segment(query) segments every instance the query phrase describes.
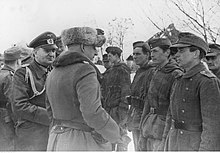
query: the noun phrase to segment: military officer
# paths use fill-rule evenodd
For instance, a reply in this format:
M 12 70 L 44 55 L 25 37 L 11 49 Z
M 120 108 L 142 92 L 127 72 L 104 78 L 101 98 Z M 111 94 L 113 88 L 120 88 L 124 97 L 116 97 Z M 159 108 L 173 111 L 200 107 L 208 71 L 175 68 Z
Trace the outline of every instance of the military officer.
M 201 59 L 205 57 L 205 55 L 209 48 L 206 42 L 201 38 L 191 33 L 187 32 L 181 32 L 178 37 L 178 41 L 170 48 L 177 50 L 176 57 L 178 64 L 186 71 L 182 76 L 177 77 L 172 88 L 171 95 L 170 110 L 168 114 L 172 119 L 171 129 L 169 126 L 165 129 L 163 136 L 166 137 L 167 132 L 169 131 L 166 141 L 166 150 L 171 151 L 220 151 L 220 122 L 219 118 L 220 114 L 220 86 L 219 88 L 220 83 L 216 76 L 210 71 L 201 63 Z
M 3 151 L 14 151 L 14 144 L 15 134 L 14 127 L 14 123 L 11 110 L 12 84 L 12 78 L 14 74 L 14 71 L 21 66 L 21 49 L 18 47 L 12 47 L 4 51 L 4 65 L 2 69 L 0 71 L 0 117 L 0 136 L 1 134 L 0 141 L 0 150 Z
M 50 124 L 45 105 L 45 83 L 48 71 L 48 69 L 54 60 L 57 47 L 55 44 L 56 37 L 54 33 L 50 32 L 44 32 L 29 43 L 29 47 L 34 49 L 33 51 L 34 59 L 31 63 L 20 68 L 16 71 L 13 77 L 13 86 L 12 90 L 13 94 L 13 112 L 16 117 L 16 130 L 17 138 L 15 142 L 15 149 L 22 151 L 45 151 L 47 146 L 49 124 Z
M 47 104 L 48 113 L 54 123 L 51 130 L 49 138 L 47 150 L 50 151 L 111 151 L 111 143 L 118 143 L 121 138 L 119 131 L 119 127 L 106 111 L 102 108 L 100 97 L 101 96 L 100 89 L 100 85 L 98 79 L 98 70 L 92 62 L 92 60 L 97 52 L 97 48 L 102 46 L 105 42 L 105 37 L 103 34 L 99 35 L 95 29 L 88 27 L 72 27 L 74 28 L 67 29 L 62 32 L 61 37 L 68 50 L 62 53 L 54 62 L 54 68 L 48 77 L 46 85 L 46 91 L 48 99 Z
M 211 50 L 207 53 L 206 58 L 209 69 L 220 79 L 220 45 L 218 44 L 209 44 L 209 49 Z

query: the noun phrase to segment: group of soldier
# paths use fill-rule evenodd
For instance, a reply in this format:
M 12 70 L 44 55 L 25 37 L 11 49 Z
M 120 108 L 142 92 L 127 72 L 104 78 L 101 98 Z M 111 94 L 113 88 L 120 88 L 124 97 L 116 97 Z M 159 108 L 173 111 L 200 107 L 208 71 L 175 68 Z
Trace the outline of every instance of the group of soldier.
M 107 54 L 103 55 L 103 64 L 107 69 L 102 75 L 92 61 L 106 40 L 103 30 L 86 27 L 75 27 L 63 30 L 60 37 L 51 32 L 44 32 L 30 42 L 28 46 L 33 49 L 33 53 L 27 57 L 22 57 L 21 48 L 14 46 L 4 51 L 4 65 L 0 72 L 0 135 L 0 150 L 5 151 L 120 151 L 126 151 L 131 140 L 128 136 L 127 130 L 132 133 L 135 151 L 220 151 L 220 145 L 220 69 L 220 44 L 208 44 L 201 38 L 189 32 L 180 32 L 177 43 L 172 44 L 168 38 L 152 38 L 147 41 L 137 41 L 133 43 L 133 59 L 138 68 L 131 82 L 131 70 L 121 59 L 122 49 L 111 45 L 105 49 Z

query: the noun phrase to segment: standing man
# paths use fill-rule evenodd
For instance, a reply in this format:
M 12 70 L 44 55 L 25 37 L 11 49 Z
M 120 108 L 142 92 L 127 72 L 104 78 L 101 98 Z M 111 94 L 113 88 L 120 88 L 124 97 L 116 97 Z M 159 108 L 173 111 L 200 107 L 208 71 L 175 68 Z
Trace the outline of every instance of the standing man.
M 144 101 L 146 97 L 147 91 L 149 87 L 149 83 L 151 79 L 154 70 L 153 66 L 149 65 L 150 55 L 150 48 L 148 44 L 143 42 L 144 41 L 138 41 L 133 43 L 133 53 L 134 61 L 139 67 L 139 68 L 136 72 L 134 79 L 131 85 L 131 94 L 127 99 L 129 103 L 131 106 L 128 113 L 128 130 L 132 132 L 135 151 L 144 151 L 144 148 L 140 149 L 138 145 L 140 135 L 140 131 L 139 126 L 144 106 Z
M 4 65 L 2 69 L 0 71 L 0 117 L 0 136 L 1 134 L 0 141 L 0 150 L 3 151 L 15 151 L 14 146 L 15 133 L 14 126 L 11 109 L 12 83 L 12 78 L 14 74 L 14 71 L 21 66 L 21 52 L 20 48 L 16 47 L 12 47 L 4 51 Z
M 211 50 L 207 53 L 206 58 L 209 69 L 220 79 L 220 45 L 218 44 L 209 44 L 209 49 Z
M 178 67 L 177 63 L 173 60 L 169 60 L 171 41 L 167 38 L 155 38 L 148 41 L 151 48 L 151 52 L 152 64 L 156 65 L 155 71 L 151 79 L 143 112 L 141 119 L 141 125 L 142 135 L 146 140 L 146 149 L 149 151 L 155 151 L 159 150 L 159 147 L 163 137 L 162 136 L 164 130 L 167 111 L 170 103 L 170 95 L 171 87 L 173 83 L 175 78 L 182 73 L 181 69 Z
M 45 32 L 34 39 L 30 42 L 29 47 L 33 49 L 34 59 L 29 65 L 25 65 L 17 70 L 14 75 L 13 80 L 13 86 L 12 90 L 13 94 L 13 111 L 16 117 L 16 130 L 17 138 L 15 142 L 15 149 L 21 151 L 45 151 L 47 146 L 49 125 L 50 124 L 45 105 L 45 83 L 48 71 L 48 66 L 49 68 L 55 58 L 55 54 L 57 47 L 54 42 L 56 40 L 56 36 L 51 32 Z
M 205 57 L 205 55 L 209 48 L 207 44 L 204 40 L 197 36 L 191 33 L 183 32 L 179 34 L 177 43 L 172 46 L 172 49 L 177 49 L 176 57 L 177 61 L 182 68 L 184 68 L 185 72 L 183 75 L 178 77 L 175 82 L 172 89 L 170 107 L 170 111 L 169 115 L 172 119 L 172 126 L 167 128 L 164 132 L 164 138 L 166 135 L 167 131 L 169 131 L 166 142 L 166 150 L 171 151 L 220 151 L 220 122 L 219 118 L 220 114 L 220 83 L 216 76 L 209 71 L 201 62 L 201 59 Z
M 97 77 L 100 72 L 92 62 L 92 60 L 97 52 L 97 47 L 101 47 L 104 43 L 106 39 L 103 35 L 98 35 L 96 30 L 89 27 L 74 27 L 63 31 L 61 35 L 61 39 L 68 48 L 68 50 L 61 54 L 54 62 L 54 68 L 48 77 L 46 86 L 46 90 L 48 99 L 47 104 L 47 109 L 50 117 L 53 121 L 53 125 L 50 132 L 47 149 L 49 151 L 111 151 L 111 143 L 121 142 L 121 136 L 119 132 L 119 127 L 116 123 L 102 107 L 101 104 L 101 100 L 100 85 Z
M 108 54 L 104 54 L 103 57 L 102 62 L 103 60 L 103 64 L 107 71 L 111 66 L 111 64 L 108 58 Z
M 116 47 L 108 47 L 107 46 L 106 51 L 108 54 L 109 59 L 112 64 L 112 66 L 104 76 L 103 79 L 102 83 L 104 84 L 103 97 L 104 97 L 103 104 L 104 109 L 108 112 L 111 116 L 121 128 L 121 133 L 122 133 L 126 134 L 127 132 L 125 122 L 127 115 L 128 108 L 128 104 L 126 100 L 126 96 L 130 95 L 130 83 L 131 85 L 130 78 L 130 71 L 127 65 L 126 64 L 121 62 L 120 58 L 122 51 L 120 48 Z M 117 150 L 127 150 L 127 145 L 126 147 L 118 146 Z M 115 150 L 115 145 L 113 145 L 113 150 Z

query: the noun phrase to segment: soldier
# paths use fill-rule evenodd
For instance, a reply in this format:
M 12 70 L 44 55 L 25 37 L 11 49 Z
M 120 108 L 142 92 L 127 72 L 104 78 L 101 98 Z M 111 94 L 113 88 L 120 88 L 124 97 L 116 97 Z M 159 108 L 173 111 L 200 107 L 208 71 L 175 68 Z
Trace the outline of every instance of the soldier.
M 45 151 L 47 146 L 49 125 L 50 124 L 45 105 L 45 83 L 48 71 L 48 69 L 54 60 L 57 47 L 54 42 L 56 38 L 55 34 L 51 32 L 45 32 L 40 35 L 31 41 L 29 45 L 30 48 L 33 48 L 34 59 L 31 63 L 20 68 L 15 72 L 13 79 L 13 89 L 12 87 L 13 95 L 13 111 L 16 117 L 16 130 L 17 138 L 15 144 L 16 150 L 27 151 Z
M 54 68 L 48 77 L 46 85 L 46 90 L 48 99 L 47 104 L 47 108 L 49 116 L 53 121 L 53 125 L 49 137 L 47 151 L 111 151 L 111 143 L 120 143 L 122 138 L 119 132 L 119 127 L 116 123 L 102 107 L 100 97 L 101 96 L 100 89 L 100 85 L 98 79 L 99 72 L 95 65 L 91 61 L 97 53 L 97 47 L 101 47 L 105 41 L 105 37 L 102 35 L 98 35 L 96 30 L 89 27 L 76 27 L 67 29 L 62 32 L 61 37 L 68 50 L 62 53 L 54 62 Z
M 103 57 L 102 62 L 103 60 L 103 64 L 107 71 L 111 66 L 111 64 L 108 58 L 108 54 L 104 54 Z
M 56 57 L 58 57 L 65 49 L 65 47 L 62 42 L 61 37 L 62 36 L 58 36 L 55 42 L 55 43 L 58 48 L 56 52 Z
M 210 52 L 207 53 L 206 58 L 209 69 L 220 79 L 220 45 L 218 44 L 209 44 Z
M 126 128 L 125 122 L 127 115 L 128 107 L 128 103 L 126 102 L 126 98 L 130 93 L 130 71 L 126 64 L 121 62 L 120 58 L 122 51 L 120 48 L 116 47 L 108 47 L 107 46 L 106 51 L 108 54 L 109 59 L 112 64 L 112 66 L 104 76 L 102 81 L 103 93 L 102 92 L 103 98 L 103 106 L 104 108 L 111 116 L 121 128 L 121 132 L 125 134 L 127 133 Z M 126 147 L 118 146 L 117 150 L 127 150 L 127 145 Z M 113 145 L 113 150 L 115 149 L 115 145 Z
M 184 68 L 185 72 L 184 74 L 176 78 L 175 82 L 172 88 L 171 96 L 170 109 L 168 116 L 172 118 L 172 122 L 171 129 L 168 125 L 163 133 L 164 138 L 168 135 L 166 141 L 166 150 L 171 151 L 220 151 L 220 122 L 219 118 L 220 114 L 220 89 L 219 87 L 220 83 L 216 76 L 209 71 L 201 62 L 201 59 L 205 57 L 205 55 L 209 48 L 207 44 L 204 40 L 197 36 L 191 33 L 183 32 L 179 34 L 177 43 L 172 46 L 172 50 L 173 49 L 177 50 L 176 57 L 177 61 L 180 66 Z
M 137 71 L 135 75 L 134 79 L 131 85 L 131 95 L 126 99 L 130 102 L 129 103 L 131 106 L 128 113 L 128 130 L 132 132 L 135 151 L 144 151 L 144 148 L 139 149 L 138 143 L 140 135 L 139 125 L 140 123 L 141 116 L 144 106 L 144 101 L 149 85 L 150 80 L 153 73 L 153 66 L 149 65 L 148 63 L 150 59 L 150 48 L 148 44 L 143 42 L 144 41 L 138 41 L 133 43 L 133 50 L 134 62 L 140 67 Z
M 146 97 L 147 97 L 145 103 L 144 108 L 141 119 L 141 125 L 142 135 L 146 140 L 146 146 L 145 146 L 148 151 L 155 151 L 159 150 L 159 147 L 162 139 L 162 135 L 164 130 L 167 111 L 170 103 L 170 90 L 175 78 L 182 72 L 177 63 L 173 60 L 169 60 L 171 41 L 167 38 L 155 38 L 148 41 L 151 48 L 151 52 L 152 64 L 156 65 L 155 71 L 150 82 L 149 88 Z
M 0 150 L 3 151 L 14 151 L 14 141 L 15 137 L 14 124 L 12 115 L 11 110 L 11 105 L 12 79 L 15 70 L 21 66 L 21 52 L 20 48 L 16 47 L 12 47 L 4 51 L 4 66 L 0 71 L 0 89 L 1 87 L 0 94 L 0 136 L 1 134 L 0 141 Z

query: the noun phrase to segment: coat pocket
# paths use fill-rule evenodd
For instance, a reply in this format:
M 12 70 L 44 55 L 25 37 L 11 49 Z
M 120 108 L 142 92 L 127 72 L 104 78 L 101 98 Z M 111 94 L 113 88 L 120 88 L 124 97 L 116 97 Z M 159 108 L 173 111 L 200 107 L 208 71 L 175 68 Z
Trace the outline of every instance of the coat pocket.
M 165 121 L 160 118 L 157 114 L 148 114 L 142 124 L 141 128 L 143 136 L 146 138 L 151 137 L 149 138 L 160 139 L 161 141 L 163 133 L 165 125 Z

